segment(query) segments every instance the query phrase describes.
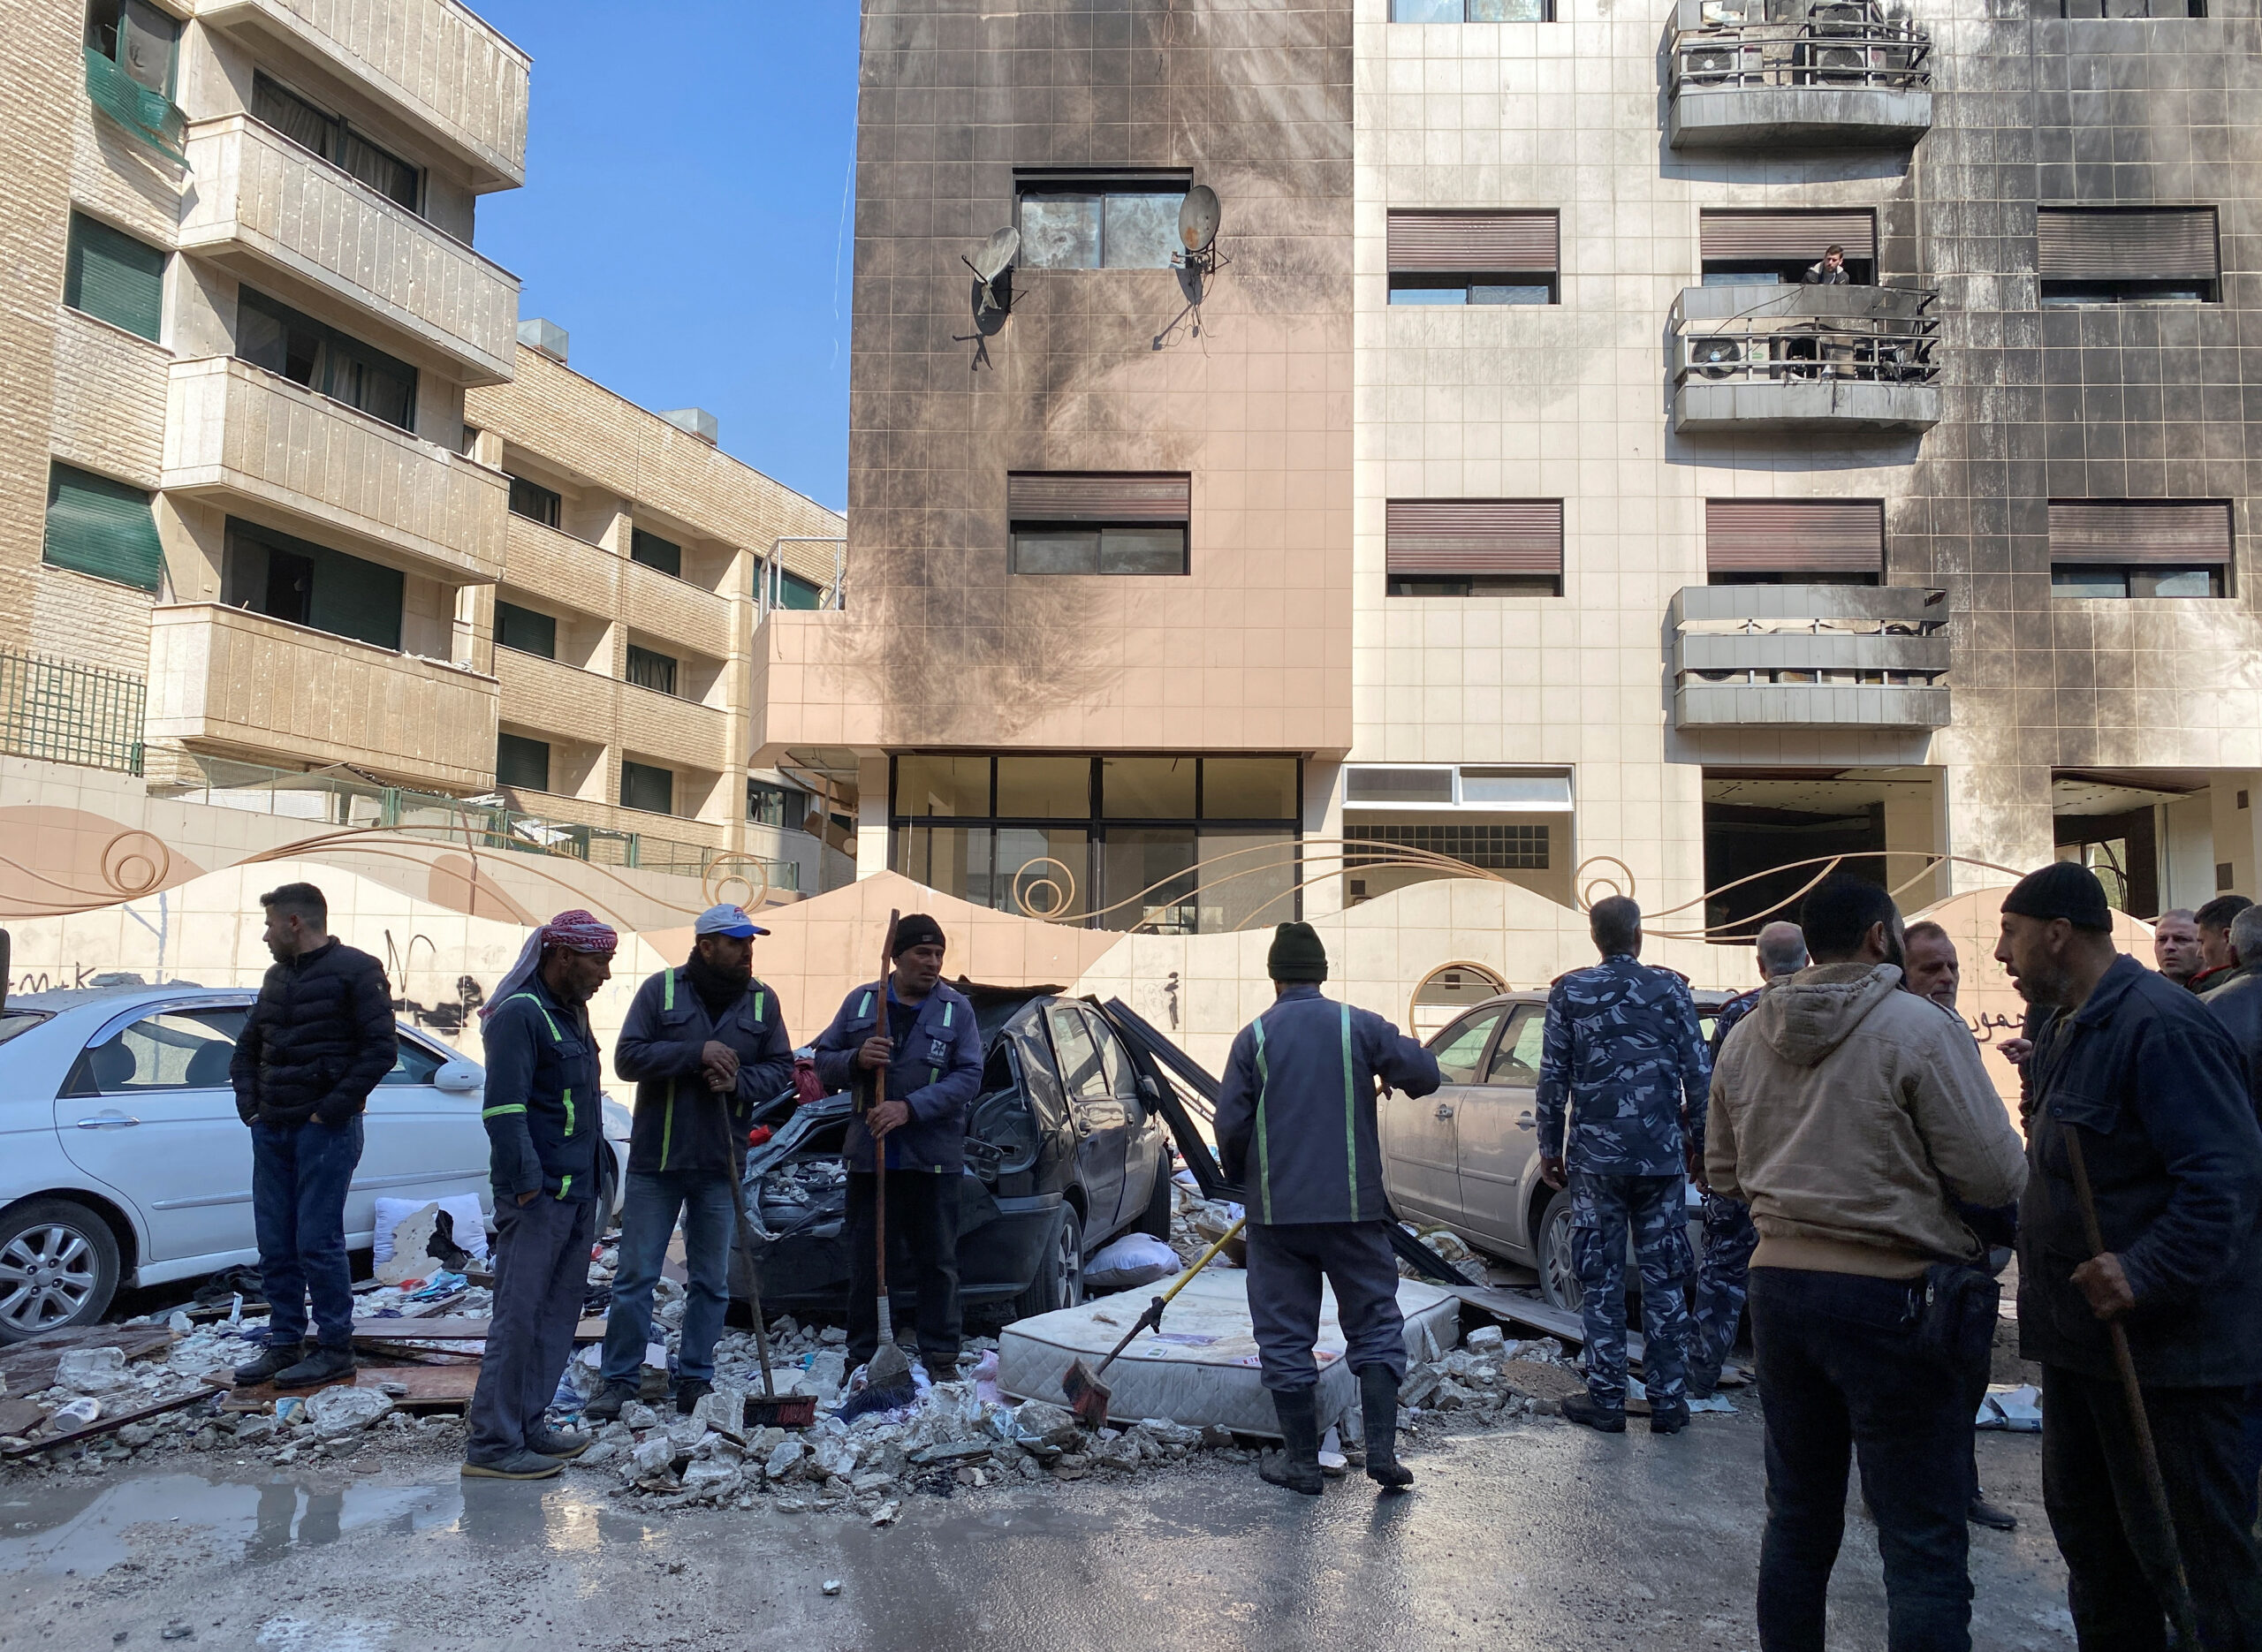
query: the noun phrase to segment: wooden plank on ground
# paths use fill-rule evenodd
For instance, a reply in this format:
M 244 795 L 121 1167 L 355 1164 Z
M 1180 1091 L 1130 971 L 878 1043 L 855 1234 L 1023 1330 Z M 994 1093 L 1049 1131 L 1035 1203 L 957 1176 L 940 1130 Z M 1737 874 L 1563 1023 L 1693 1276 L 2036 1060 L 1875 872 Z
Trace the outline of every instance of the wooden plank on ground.
M 485 1316 L 439 1316 L 429 1318 L 364 1319 L 354 1322 L 353 1340 L 356 1344 L 412 1342 L 416 1343 L 484 1341 L 490 1332 L 491 1319 Z M 573 1338 L 578 1343 L 603 1342 L 607 1321 L 599 1317 L 580 1320 Z
M 171 1398 L 114 1414 L 106 1414 L 84 1428 L 31 1439 L 26 1445 L 0 1450 L 0 1458 L 13 1459 L 105 1435 L 127 1425 L 180 1408 L 214 1394 L 225 1391 L 225 1385 L 206 1378 L 201 1385 Z
M 0 1375 L 11 1393 L 34 1393 L 53 1385 L 61 1354 L 75 1348 L 118 1347 L 129 1362 L 153 1354 L 171 1345 L 175 1339 L 172 1332 L 163 1327 L 119 1325 L 90 1325 L 50 1331 L 0 1349 Z
M 357 1373 L 354 1386 L 388 1392 L 399 1409 L 415 1411 L 461 1408 L 467 1406 L 477 1383 L 482 1367 L 477 1361 L 452 1365 L 383 1368 L 365 1368 Z M 395 1387 L 406 1391 L 391 1393 Z
M 1580 1315 L 1496 1287 L 1469 1286 L 1449 1290 L 1460 1300 L 1500 1319 L 1558 1338 L 1577 1347 L 1584 1345 L 1583 1323 Z M 1643 1340 L 1639 1333 L 1628 1332 L 1628 1359 L 1637 1365 L 1643 1358 Z

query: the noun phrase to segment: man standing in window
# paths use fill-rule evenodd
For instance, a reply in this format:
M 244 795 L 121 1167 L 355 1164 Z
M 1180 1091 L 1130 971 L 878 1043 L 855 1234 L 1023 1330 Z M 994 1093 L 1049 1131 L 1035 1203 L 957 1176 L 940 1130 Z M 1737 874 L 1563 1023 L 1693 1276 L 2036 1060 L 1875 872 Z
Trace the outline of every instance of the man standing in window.
M 260 897 L 267 918 L 263 938 L 274 958 L 232 1059 L 230 1075 L 239 1113 L 252 1132 L 254 1219 L 269 1315 L 264 1353 L 233 1373 L 238 1383 L 297 1387 L 333 1382 L 353 1372 L 351 1277 L 345 1242 L 344 1206 L 363 1147 L 363 1113 L 370 1092 L 399 1059 L 398 1038 L 387 981 L 377 960 L 328 935 L 326 898 L 317 887 L 299 882 Z M 312 1296 L 315 1342 L 307 1345 L 308 1296 Z
M 1828 246 L 1821 261 L 1807 269 L 1802 278 L 1802 284 L 1820 285 L 1841 285 L 1851 284 L 1851 277 L 1845 265 L 1844 250 L 1841 245 L 1833 244 Z
M 911 913 L 898 921 L 889 977 L 852 990 L 814 1048 L 816 1072 L 829 1092 L 858 1087 L 869 1096 L 875 1072 L 886 1071 L 885 1099 L 858 1112 L 848 1126 L 842 1154 L 848 1169 L 845 1221 L 849 1244 L 848 1357 L 852 1367 L 869 1360 L 879 1347 L 877 1143 L 886 1152 L 886 1229 L 890 1247 L 891 1275 L 892 1286 L 908 1283 L 917 1291 L 916 1334 L 920 1357 L 932 1377 L 948 1382 L 955 1373 L 961 1337 L 957 1254 L 959 1203 L 968 1111 L 980 1087 L 983 1047 L 970 1000 L 940 981 L 946 941 L 938 922 L 924 913 Z

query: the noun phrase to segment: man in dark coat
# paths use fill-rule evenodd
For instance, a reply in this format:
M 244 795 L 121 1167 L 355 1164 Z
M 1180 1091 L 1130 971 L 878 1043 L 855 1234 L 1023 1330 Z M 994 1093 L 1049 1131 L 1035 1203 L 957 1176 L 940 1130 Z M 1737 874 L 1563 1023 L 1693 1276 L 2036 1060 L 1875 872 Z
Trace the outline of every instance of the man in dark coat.
M 345 1241 L 344 1211 L 351 1178 L 363 1150 L 363 1115 L 368 1095 L 399 1059 L 398 1034 L 388 986 L 379 961 L 328 935 L 326 899 L 318 887 L 304 883 L 285 885 L 260 898 L 267 918 L 263 938 L 274 957 L 230 1064 L 239 1112 L 252 1133 L 254 1212 L 262 1282 L 270 1306 L 264 1352 L 234 1374 L 238 1383 L 305 1386 L 337 1381 L 353 1371 L 351 1277 Z M 307 1297 L 312 1296 L 315 1341 L 307 1345 Z
M 695 920 L 694 951 L 685 965 L 649 977 L 632 1003 L 616 1050 L 616 1072 L 637 1085 L 619 1248 L 601 1369 L 602 1389 L 584 1412 L 592 1421 L 611 1421 L 636 1394 L 651 1329 L 653 1294 L 679 1216 L 683 1224 L 687 1287 L 676 1365 L 675 1402 L 679 1413 L 689 1414 L 714 1383 L 714 1352 L 728 1303 L 728 1267 L 738 1229 L 739 1173 L 753 1109 L 778 1096 L 792 1082 L 793 1051 L 777 994 L 752 975 L 753 937 L 767 935 L 737 906 L 717 905 Z
M 1309 923 L 1279 924 L 1267 959 L 1276 1004 L 1235 1036 L 1220 1087 L 1213 1122 L 1224 1174 L 1242 1187 L 1247 1210 L 1248 1292 L 1264 1386 L 1270 1391 L 1284 1437 L 1285 1451 L 1259 1464 L 1264 1479 L 1308 1495 L 1321 1493 L 1316 1360 L 1323 1278 L 1334 1292 L 1349 1366 L 1359 1380 L 1367 1474 L 1387 1490 L 1403 1489 L 1413 1477 L 1394 1458 L 1398 1397 L 1407 1362 L 1377 1118 L 1377 1099 L 1385 1085 L 1418 1098 L 1435 1091 L 1442 1080 L 1434 1057 L 1378 1015 L 1325 998 L 1319 989 L 1329 971 L 1323 943 Z
M 852 1365 L 869 1360 L 879 1346 L 877 1141 L 884 1142 L 891 1298 L 907 1283 L 916 1291 L 916 1334 L 921 1360 L 937 1381 L 953 1376 L 961 1341 L 957 1249 L 968 1113 L 981 1085 L 982 1042 L 970 1000 L 940 981 L 947 942 L 938 922 L 925 913 L 910 913 L 898 920 L 890 976 L 852 990 L 813 1048 L 817 1074 L 830 1092 L 857 1088 L 869 1098 L 876 1072 L 886 1072 L 884 1100 L 860 1110 L 849 1125 L 842 1152 L 848 1173 L 845 1224 L 851 1250 L 847 1355 Z
M 2168 1572 L 2107 1330 L 2107 1321 L 2124 1325 L 2165 1479 L 2175 1535 L 2206 1652 L 2262 1647 L 2262 1564 L 2248 1518 L 2254 1482 L 2243 1437 L 2247 1386 L 2262 1378 L 2262 1135 L 2234 1044 L 2204 1004 L 2114 949 L 2105 892 L 2091 871 L 2059 861 L 2023 879 L 2005 899 L 1997 957 L 2030 1002 L 2064 1006 L 2038 1034 L 2030 1064 L 2030 1175 L 2019 1220 L 2021 1352 L 2044 1367 L 2043 1478 L 2046 1506 L 2068 1566 L 2069 1607 L 2084 1652 L 2143 1652 L 2165 1646 Z M 2071 1162 L 2079 1147 L 2105 1250 L 2088 1241 Z

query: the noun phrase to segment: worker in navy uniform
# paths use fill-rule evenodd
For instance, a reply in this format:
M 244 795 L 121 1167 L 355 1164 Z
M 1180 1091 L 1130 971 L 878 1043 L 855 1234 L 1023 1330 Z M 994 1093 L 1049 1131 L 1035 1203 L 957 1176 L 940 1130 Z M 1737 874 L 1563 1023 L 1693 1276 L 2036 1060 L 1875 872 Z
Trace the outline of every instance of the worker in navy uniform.
M 1564 1401 L 1564 1416 L 1607 1433 L 1624 1432 L 1627 1369 L 1624 1270 L 1629 1230 L 1643 1285 L 1645 1368 L 1652 1433 L 1674 1434 L 1688 1425 L 1684 1357 L 1689 1322 L 1684 1291 L 1694 1264 L 1686 1236 L 1683 1101 L 1692 1115 L 1705 1106 L 1711 1066 L 1686 981 L 1674 972 L 1640 965 L 1641 913 L 1632 899 L 1613 896 L 1590 911 L 1590 933 L 1603 962 L 1561 976 L 1550 988 L 1536 1110 L 1544 1179 L 1571 1197 L 1575 1259 L 1583 1290 L 1588 1395 Z M 1566 1141 L 1567 1104 L 1573 1115 Z
M 1215 1109 L 1215 1132 L 1225 1174 L 1242 1187 L 1247 1210 L 1248 1292 L 1264 1385 L 1271 1393 L 1285 1441 L 1284 1451 L 1260 1463 L 1264 1479 L 1311 1496 L 1321 1493 L 1316 1362 L 1323 1277 L 1334 1292 L 1347 1357 L 1361 1390 L 1367 1474 L 1386 1489 L 1403 1489 L 1413 1478 L 1394 1457 L 1398 1394 L 1406 1363 L 1398 1270 L 1391 1242 L 1377 1118 L 1378 1096 L 1386 1086 L 1418 1097 L 1437 1090 L 1441 1077 L 1434 1057 L 1381 1017 L 1326 998 L 1319 989 L 1329 971 L 1324 945 L 1309 924 L 1279 924 L 1267 959 L 1277 1002 L 1235 1037 Z
M 954 1375 L 961 1337 L 957 1250 L 967 1118 L 980 1086 L 983 1047 L 970 1001 L 939 981 L 947 943 L 938 922 L 924 913 L 909 913 L 898 921 L 889 977 L 853 989 L 813 1048 L 817 1074 L 830 1092 L 856 1087 L 869 1097 L 876 1072 L 886 1070 L 884 1100 L 858 1111 L 848 1126 L 842 1154 L 848 1169 L 845 1221 L 850 1252 L 847 1354 L 852 1365 L 868 1361 L 878 1348 L 876 1140 L 884 1143 L 892 1318 L 899 1325 L 912 1320 L 892 1299 L 905 1283 L 915 1289 L 918 1354 L 931 1375 L 945 1382 Z

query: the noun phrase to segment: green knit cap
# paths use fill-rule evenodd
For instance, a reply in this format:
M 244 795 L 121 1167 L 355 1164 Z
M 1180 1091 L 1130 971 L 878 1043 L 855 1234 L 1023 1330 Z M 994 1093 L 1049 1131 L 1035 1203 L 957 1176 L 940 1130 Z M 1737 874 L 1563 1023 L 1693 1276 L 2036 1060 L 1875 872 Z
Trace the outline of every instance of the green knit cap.
M 1273 981 L 1324 982 L 1328 977 L 1328 962 L 1324 944 L 1313 927 L 1303 921 L 1279 923 L 1268 954 L 1268 972 Z

